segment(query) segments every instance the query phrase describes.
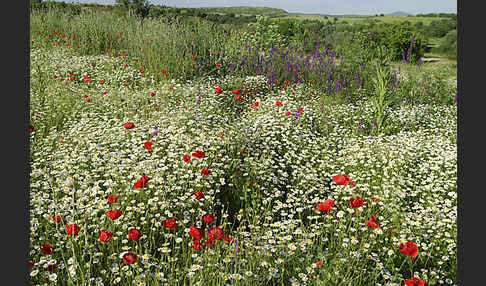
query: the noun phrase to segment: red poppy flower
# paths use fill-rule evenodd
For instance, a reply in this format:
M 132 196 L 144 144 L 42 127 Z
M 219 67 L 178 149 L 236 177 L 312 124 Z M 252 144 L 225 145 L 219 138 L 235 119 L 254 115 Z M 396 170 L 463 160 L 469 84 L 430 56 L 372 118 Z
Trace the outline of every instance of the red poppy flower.
M 338 184 L 341 185 L 346 185 L 348 184 L 350 180 L 349 176 L 342 174 L 343 175 L 338 175 L 333 177 L 332 180 Z
M 220 227 L 215 227 L 208 229 L 207 233 L 208 237 L 212 240 L 219 240 L 223 238 L 224 234 L 224 233 Z
M 410 242 L 410 241 L 405 244 L 400 244 L 399 247 L 399 251 L 407 255 L 409 255 L 412 257 L 417 257 L 418 253 L 418 249 L 417 245 L 413 242 Z
M 205 157 L 205 153 L 203 151 L 197 150 L 196 152 L 192 153 L 192 156 L 198 158 L 203 158 Z
M 106 198 L 108 199 L 108 203 L 111 204 L 112 204 L 118 201 L 119 197 L 120 196 L 116 196 L 110 195 Z
M 289 112 L 286 112 L 285 115 L 288 116 L 292 113 Z
M 30 262 L 29 263 L 29 267 L 30 269 L 36 264 L 34 264 Z
M 374 228 L 378 228 L 381 224 L 382 223 L 378 222 L 375 216 L 371 216 L 367 222 L 366 223 L 369 227 Z
M 259 103 L 260 102 L 256 102 L 253 104 L 253 107 L 256 107 L 254 108 L 258 107 Z
M 113 234 L 113 233 L 108 230 L 101 230 L 97 233 L 99 234 L 99 238 L 101 242 L 107 242 L 112 238 Z
M 90 102 L 90 99 L 88 98 L 87 97 L 86 102 Z
M 212 246 L 215 244 L 215 241 L 210 239 L 208 240 L 207 241 L 206 239 L 205 244 L 207 247 Z
M 50 254 L 52 253 L 54 249 L 52 245 L 50 244 L 44 244 L 40 249 L 43 254 Z
M 215 218 L 214 215 L 207 213 L 209 214 L 206 214 L 202 217 L 204 222 L 207 224 L 209 224 L 213 222 Z
M 221 94 L 222 93 L 222 89 L 218 87 L 216 89 L 215 87 L 215 91 L 217 94 Z
M 188 155 L 184 155 L 186 156 L 183 156 L 183 159 L 185 162 L 189 162 L 191 158 L 192 157 Z
M 115 220 L 121 216 L 122 215 L 122 211 L 118 210 L 109 210 L 111 211 L 107 211 L 106 214 L 110 219 Z
M 204 193 L 201 191 L 199 191 L 194 194 L 197 199 L 200 199 L 204 197 Z
M 130 229 L 128 232 L 128 238 L 131 240 L 135 241 L 139 240 L 142 235 L 140 231 L 137 229 Z
M 317 206 L 317 210 L 320 211 L 328 211 L 332 210 L 332 209 L 334 205 L 334 201 L 332 200 L 327 200 Z
M 196 250 L 198 251 L 202 249 L 202 245 L 199 240 L 195 239 L 193 239 L 191 243 L 191 247 Z
M 126 253 L 122 256 L 122 260 L 127 264 L 134 264 L 137 260 L 137 255 L 133 253 L 129 252 L 127 253 Z
M 54 216 L 51 217 L 54 222 L 58 222 L 58 224 L 61 220 L 61 217 L 59 215 L 57 216 L 52 215 Z
M 275 104 L 280 107 L 284 105 L 279 101 L 275 101 L 277 102 Z
M 76 224 L 71 224 L 67 225 L 67 223 L 65 226 L 68 234 L 69 236 L 76 235 L 77 235 L 81 228 L 81 227 Z
M 348 186 L 351 188 L 353 188 L 356 184 L 356 182 L 355 181 L 351 181 L 350 185 Z
M 52 77 L 55 79 L 58 77 L 55 75 Z
M 190 228 L 190 232 L 189 232 L 191 236 L 198 240 L 201 240 L 204 236 L 204 231 L 203 229 L 192 226 Z
M 106 82 L 103 80 L 102 80 L 98 83 L 101 85 L 102 85 Z
M 29 132 L 33 132 L 34 130 L 34 126 L 30 124 L 29 128 Z
M 137 189 L 141 188 L 145 188 L 147 187 L 147 183 L 150 179 L 150 178 L 144 175 L 142 175 L 142 178 L 135 183 L 134 184 L 134 188 Z
M 316 266 L 319 268 L 323 266 L 323 262 L 319 261 L 316 261 Z
M 225 242 L 233 242 L 234 240 L 232 237 L 227 234 L 223 239 Z
M 235 99 L 237 99 L 239 101 L 243 100 L 243 98 L 241 96 L 237 95 L 236 94 Z
M 47 270 L 51 272 L 55 270 L 57 267 L 55 264 L 50 264 L 49 266 L 48 264 Z
M 142 70 L 138 71 L 142 74 L 144 73 L 144 70 Z
M 131 129 L 135 127 L 134 123 L 130 122 L 126 122 L 124 125 L 124 128 L 127 129 Z
M 363 198 L 359 197 L 355 198 L 350 198 L 350 206 L 351 208 L 355 208 L 362 207 L 364 204 L 365 200 Z
M 240 90 L 238 89 L 234 89 L 231 91 L 235 94 L 240 94 Z
M 156 95 L 153 91 L 152 93 L 151 91 L 150 96 L 152 96 L 152 97 Z
M 152 146 L 153 142 L 148 141 L 144 143 L 145 150 L 146 149 L 150 151 L 152 151 Z
M 423 279 L 415 277 L 404 280 L 404 282 L 407 286 L 429 286 L 429 284 Z
M 162 222 L 164 227 L 171 229 L 175 228 L 178 224 L 177 224 L 175 219 L 174 218 L 171 218 L 167 219 Z
M 209 175 L 211 171 L 208 169 L 207 168 L 203 168 L 201 171 L 201 174 L 207 176 L 205 175 Z

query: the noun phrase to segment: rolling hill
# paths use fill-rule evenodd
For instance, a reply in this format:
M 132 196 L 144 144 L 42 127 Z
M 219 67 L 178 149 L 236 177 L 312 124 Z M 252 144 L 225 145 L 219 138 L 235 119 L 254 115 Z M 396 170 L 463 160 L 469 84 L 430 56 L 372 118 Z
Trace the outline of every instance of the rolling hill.
M 263 7 L 258 7 L 241 6 L 237 7 L 202 7 L 197 9 L 201 11 L 207 13 L 212 13 L 225 14 L 232 13 L 236 15 L 261 15 L 273 17 L 284 17 L 288 15 L 288 14 L 285 10 L 277 8 Z

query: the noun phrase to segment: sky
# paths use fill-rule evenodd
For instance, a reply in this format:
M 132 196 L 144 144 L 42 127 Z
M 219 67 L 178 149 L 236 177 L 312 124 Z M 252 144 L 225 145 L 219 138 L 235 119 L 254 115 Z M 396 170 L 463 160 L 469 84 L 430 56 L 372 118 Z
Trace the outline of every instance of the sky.
M 163 5 L 182 8 L 215 7 L 245 6 L 266 7 L 281 8 L 288 12 L 293 13 L 325 14 L 334 15 L 347 15 L 351 14 L 362 15 L 372 15 L 384 13 L 385 14 L 399 11 L 412 14 L 429 13 L 457 13 L 457 0 L 149 0 L 149 3 L 156 5 Z M 64 0 L 64 2 L 70 2 L 110 4 L 115 3 L 115 0 Z

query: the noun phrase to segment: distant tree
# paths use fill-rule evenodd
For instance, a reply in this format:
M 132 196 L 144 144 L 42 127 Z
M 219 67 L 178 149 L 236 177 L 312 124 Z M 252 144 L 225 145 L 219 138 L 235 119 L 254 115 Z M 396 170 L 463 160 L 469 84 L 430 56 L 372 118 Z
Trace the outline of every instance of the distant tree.
M 335 16 L 333 20 L 335 21 L 333 22 L 335 22 L 339 21 L 338 20 L 337 16 L 336 18 Z
M 30 3 L 30 8 L 33 9 L 38 9 L 42 6 L 41 5 L 42 0 L 31 0 Z
M 135 13 L 135 14 L 143 19 L 149 15 L 150 7 L 150 3 L 146 0 L 116 0 L 115 3 L 122 8 L 128 11 L 131 11 Z
M 382 13 L 379 15 L 382 17 L 384 17 L 384 14 Z

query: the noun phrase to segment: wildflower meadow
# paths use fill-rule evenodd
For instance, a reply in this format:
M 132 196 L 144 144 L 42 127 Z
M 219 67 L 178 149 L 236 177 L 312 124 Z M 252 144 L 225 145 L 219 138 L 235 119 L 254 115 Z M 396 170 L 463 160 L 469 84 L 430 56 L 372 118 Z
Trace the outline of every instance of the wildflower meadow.
M 29 269 L 31 285 L 420 285 L 456 285 L 457 231 L 457 94 L 453 68 L 412 61 L 417 35 L 411 33 L 401 61 L 387 60 L 386 51 L 368 61 L 346 57 L 321 42 L 301 44 L 265 36 L 252 42 L 253 35 L 195 19 L 148 18 L 141 21 L 135 16 L 85 9 L 75 16 L 61 10 L 30 11 L 30 222 Z

